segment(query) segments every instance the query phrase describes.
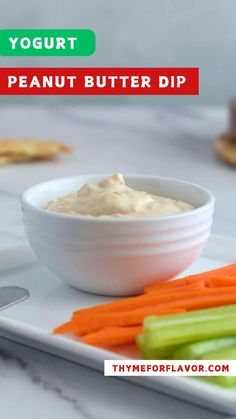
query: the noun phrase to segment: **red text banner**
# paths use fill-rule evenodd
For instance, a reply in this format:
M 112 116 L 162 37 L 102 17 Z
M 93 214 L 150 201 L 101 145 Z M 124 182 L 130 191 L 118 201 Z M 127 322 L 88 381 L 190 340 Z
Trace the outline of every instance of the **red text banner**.
M 0 68 L 0 95 L 199 95 L 199 68 Z

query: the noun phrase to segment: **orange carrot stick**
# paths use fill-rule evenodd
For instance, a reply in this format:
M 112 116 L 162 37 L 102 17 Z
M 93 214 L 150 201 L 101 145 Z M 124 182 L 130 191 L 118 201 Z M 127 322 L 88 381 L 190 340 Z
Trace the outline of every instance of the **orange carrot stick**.
M 155 284 L 146 285 L 145 289 L 145 293 L 150 291 L 154 288 L 160 288 L 164 289 L 176 287 L 183 286 L 196 281 L 201 280 L 206 280 L 211 276 L 216 274 L 217 275 L 224 275 L 235 276 L 236 274 L 236 263 L 233 264 L 224 266 L 222 268 L 218 268 L 213 270 L 197 274 L 191 275 L 181 278 L 162 283 L 153 283 Z
M 220 292 L 215 295 L 214 294 L 210 295 L 204 295 L 196 297 L 179 300 L 168 303 L 164 303 L 158 305 L 160 309 L 172 309 L 183 308 L 187 311 L 189 311 L 207 308 L 227 305 L 236 304 L 236 291 L 232 292 L 232 290 L 227 287 L 227 293 L 223 293 L 221 288 L 219 288 Z
M 105 328 L 93 333 L 88 334 L 81 339 L 81 341 L 91 345 L 100 346 L 114 346 L 122 344 L 130 343 L 135 341 L 135 337 L 143 331 L 143 326 L 133 326 L 131 327 L 109 327 Z
M 129 326 L 141 324 L 145 317 L 155 315 L 163 314 L 163 310 L 168 314 L 168 310 L 183 309 L 188 311 L 220 306 L 232 304 L 236 304 L 236 292 L 228 291 L 228 293 L 222 293 L 222 289 L 220 289 L 220 294 L 212 295 L 204 295 L 188 298 L 179 299 L 175 301 L 162 303 L 152 306 L 145 307 L 130 311 L 103 313 L 92 314 L 78 320 L 75 318 L 72 320 L 78 328 L 76 331 L 79 334 L 84 332 L 89 333 L 102 328 L 112 326 Z
M 130 311 L 114 312 L 108 313 L 97 313 L 80 320 L 73 319 L 72 321 L 74 324 L 74 333 L 80 335 L 86 331 L 86 334 L 93 332 L 106 327 L 125 327 L 130 326 L 141 325 L 145 317 L 152 315 L 158 316 L 159 315 L 180 313 L 185 311 L 185 309 L 179 308 L 170 308 L 160 307 L 160 304 L 155 306 L 150 306 Z
M 206 285 L 209 287 L 236 287 L 236 276 L 229 276 L 223 275 L 225 276 L 213 276 L 209 278 L 206 282 Z
M 164 287 L 153 287 L 153 289 L 147 290 L 146 294 L 143 295 L 154 293 L 169 293 L 184 292 L 186 291 L 187 292 L 191 290 L 200 290 L 205 288 L 205 283 L 203 280 L 199 280 L 199 281 L 188 283 L 182 286 L 174 287 L 162 288 Z
M 202 290 L 195 290 L 187 292 L 166 293 L 161 295 L 153 293 L 140 297 L 133 297 L 133 304 L 125 304 L 122 299 L 122 304 L 112 309 L 110 304 L 100 306 L 101 311 L 88 310 L 84 315 L 74 314 L 72 320 L 56 328 L 53 332 L 54 334 L 69 333 L 75 333 L 84 334 L 90 332 L 90 325 L 92 325 L 91 331 L 108 326 L 126 326 L 139 324 L 139 319 L 137 324 L 136 321 L 136 315 L 139 316 L 140 314 L 146 313 L 146 315 L 155 315 L 155 310 L 160 308 L 161 312 L 171 309 L 178 309 L 193 310 L 201 308 L 213 307 L 216 305 L 224 305 L 223 297 L 229 298 L 229 302 L 224 304 L 233 304 L 236 297 L 236 287 L 215 287 L 213 288 L 206 288 Z M 130 317 L 131 319 L 121 323 L 113 324 L 111 318 L 119 319 L 119 314 L 125 318 Z M 96 326 L 96 320 L 97 318 L 102 321 L 101 326 Z M 103 325 L 103 320 L 106 316 L 107 319 Z
M 74 323 L 72 321 L 68 321 L 70 322 L 67 322 L 59 326 L 53 330 L 53 334 L 62 334 L 73 333 L 74 331 Z
M 149 284 L 144 287 L 144 293 L 149 293 L 155 291 L 161 290 L 165 291 L 164 290 L 176 289 L 180 287 L 184 287 L 188 285 L 190 283 L 189 280 L 190 277 L 185 277 L 183 278 L 177 279 L 162 283 L 157 283 Z M 196 281 L 192 281 L 192 282 L 196 282 L 202 279 L 196 279 Z
M 122 311 L 126 311 L 148 306 L 155 305 L 159 303 L 171 301 L 182 298 L 183 296 L 188 297 L 201 295 L 201 292 L 205 290 L 203 281 L 199 282 L 197 288 L 194 284 L 181 288 L 168 290 L 164 290 L 160 292 L 156 292 L 150 293 L 146 295 L 142 295 L 137 297 L 131 297 L 100 305 L 89 308 L 76 311 L 73 314 L 73 319 L 81 319 L 86 317 L 89 315 L 99 313 L 106 313 Z M 194 287 L 191 286 L 194 285 Z
M 141 296 L 137 297 L 133 297 L 116 301 L 116 302 L 106 304 L 94 307 L 85 311 L 79 312 L 74 312 L 72 319 L 78 322 L 78 321 L 82 322 L 93 315 L 103 313 L 108 315 L 111 313 L 126 311 L 132 311 L 139 308 L 142 308 L 159 304 L 166 304 L 185 299 L 189 299 L 199 297 L 219 295 L 225 294 L 229 293 L 229 287 L 222 287 L 206 288 L 187 291 L 187 286 L 185 291 L 178 291 L 181 289 L 179 287 L 175 291 L 173 290 L 163 293 L 154 292 Z M 230 293 L 236 293 L 236 286 L 230 288 Z

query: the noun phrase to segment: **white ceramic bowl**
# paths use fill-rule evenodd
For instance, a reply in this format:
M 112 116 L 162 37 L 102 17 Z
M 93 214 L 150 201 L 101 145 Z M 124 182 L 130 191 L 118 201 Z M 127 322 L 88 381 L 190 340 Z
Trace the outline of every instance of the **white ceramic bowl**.
M 145 284 L 160 281 L 165 281 L 178 275 L 189 266 L 200 254 L 209 236 L 211 227 L 214 208 L 214 197 L 210 192 L 200 186 L 179 180 L 160 177 L 144 176 L 124 176 L 127 184 L 133 188 L 188 202 L 196 208 L 192 211 L 164 217 L 112 218 L 101 218 L 82 216 L 74 216 L 50 212 L 39 207 L 49 201 L 77 190 L 85 183 L 96 182 L 107 175 L 87 175 L 53 180 L 36 185 L 25 191 L 22 197 L 22 205 L 23 215 L 27 237 L 38 259 L 52 272 L 72 286 L 84 291 L 106 295 L 131 295 L 141 293 Z

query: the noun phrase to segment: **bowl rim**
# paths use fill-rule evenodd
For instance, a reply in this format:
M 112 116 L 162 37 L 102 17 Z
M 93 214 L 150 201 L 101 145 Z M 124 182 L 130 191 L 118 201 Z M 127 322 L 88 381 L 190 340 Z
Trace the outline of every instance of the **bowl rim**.
M 123 174 L 124 178 L 129 179 L 129 178 L 172 181 L 198 188 L 208 196 L 208 199 L 206 203 L 192 210 L 169 215 L 159 216 L 124 216 L 120 217 L 110 216 L 102 216 L 98 217 L 89 215 L 75 215 L 50 211 L 33 204 L 28 201 L 28 196 L 34 189 L 47 184 L 48 183 L 58 182 L 68 180 L 75 180 L 84 177 L 104 178 L 110 176 L 110 174 L 83 174 L 75 176 L 70 176 L 59 178 L 53 178 L 43 182 L 38 183 L 26 189 L 20 197 L 21 205 L 26 206 L 39 215 L 43 217 L 68 220 L 68 222 L 77 220 L 78 221 L 98 223 L 107 223 L 112 222 L 120 223 L 147 222 L 171 220 L 183 218 L 192 215 L 198 214 L 204 211 L 208 208 L 214 207 L 215 202 L 215 198 L 212 192 L 198 184 L 181 179 L 163 176 L 128 174 Z

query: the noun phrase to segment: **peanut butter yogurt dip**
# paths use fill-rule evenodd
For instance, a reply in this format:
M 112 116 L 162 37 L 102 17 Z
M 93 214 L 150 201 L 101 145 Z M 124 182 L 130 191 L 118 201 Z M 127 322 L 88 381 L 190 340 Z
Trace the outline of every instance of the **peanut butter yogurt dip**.
M 117 217 L 128 216 L 163 216 L 170 215 L 193 210 L 193 206 L 184 202 L 156 195 L 152 195 L 146 192 L 136 190 L 126 186 L 123 176 L 118 173 L 93 184 L 84 184 L 79 191 L 71 193 L 65 196 L 61 197 L 54 201 L 50 201 L 44 208 L 53 212 L 82 216 L 80 215 L 87 215 L 96 217 L 107 216 Z

